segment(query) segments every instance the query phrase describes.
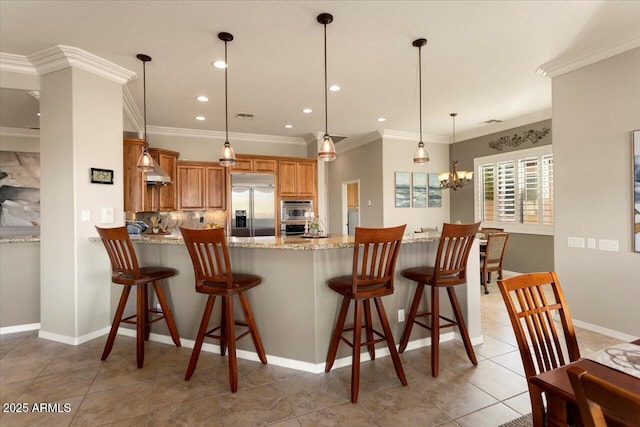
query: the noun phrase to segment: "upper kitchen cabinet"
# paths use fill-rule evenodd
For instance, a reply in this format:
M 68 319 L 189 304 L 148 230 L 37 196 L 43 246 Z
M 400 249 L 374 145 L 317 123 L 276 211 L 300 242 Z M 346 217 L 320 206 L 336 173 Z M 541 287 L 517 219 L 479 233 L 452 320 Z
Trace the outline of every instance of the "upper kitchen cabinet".
M 159 165 L 164 172 L 170 177 L 171 182 L 163 185 L 157 185 L 157 189 L 151 191 L 154 198 L 152 204 L 158 208 L 152 210 L 167 211 L 172 211 L 176 210 L 177 202 L 176 192 L 177 166 L 177 160 L 179 156 L 178 152 L 163 149 L 153 148 L 149 148 L 149 152 L 153 158 Z
M 144 149 L 144 139 L 124 139 L 123 143 L 124 185 L 124 210 L 130 212 L 151 212 L 175 210 L 176 202 L 175 184 L 176 176 L 176 161 L 180 153 L 168 150 L 149 148 L 150 154 L 171 179 L 171 183 L 162 185 L 147 184 L 146 173 L 139 171 L 137 167 L 137 162 Z
M 315 197 L 316 193 L 316 160 L 279 160 L 278 189 L 279 195 L 284 197 L 293 196 Z
M 138 170 L 137 166 L 137 162 L 144 149 L 144 140 L 138 139 L 124 139 L 123 144 L 123 152 L 124 210 L 130 212 L 136 212 L 153 211 L 153 188 L 147 188 L 145 173 Z
M 207 162 L 177 161 L 177 210 L 186 210 L 225 209 L 226 195 L 226 172 L 224 168 L 217 163 Z
M 272 158 L 254 156 L 238 155 L 236 157 L 236 164 L 229 169 L 233 173 L 264 173 L 275 174 L 277 167 L 277 161 Z

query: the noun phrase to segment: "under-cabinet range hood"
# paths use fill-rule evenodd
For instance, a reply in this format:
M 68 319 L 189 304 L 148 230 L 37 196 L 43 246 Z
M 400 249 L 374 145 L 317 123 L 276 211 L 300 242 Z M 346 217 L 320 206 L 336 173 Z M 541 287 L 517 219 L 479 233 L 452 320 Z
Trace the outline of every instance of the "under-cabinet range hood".
M 163 169 L 159 166 L 158 162 L 154 161 L 154 167 L 153 171 L 146 173 L 146 180 L 147 184 L 156 184 L 165 185 L 171 183 L 171 179 Z

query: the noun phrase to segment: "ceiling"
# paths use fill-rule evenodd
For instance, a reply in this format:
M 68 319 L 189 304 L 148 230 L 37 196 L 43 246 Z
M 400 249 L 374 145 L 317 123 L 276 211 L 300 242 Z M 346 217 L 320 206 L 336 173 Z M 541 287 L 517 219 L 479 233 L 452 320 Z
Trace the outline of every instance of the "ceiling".
M 485 121 L 492 119 L 505 121 L 551 109 L 551 79 L 535 72 L 540 65 L 612 42 L 636 30 L 640 17 L 640 1 L 48 1 L 0 1 L 0 52 L 27 56 L 56 44 L 77 47 L 142 75 L 142 64 L 135 55 L 142 52 L 154 58 L 147 66 L 147 125 L 217 131 L 224 131 L 224 72 L 211 66 L 213 60 L 224 58 L 224 43 L 217 38 L 218 31 L 232 32 L 234 40 L 228 44 L 229 132 L 301 137 L 324 130 L 323 65 L 323 27 L 315 19 L 320 12 L 333 13 L 335 21 L 327 26 L 328 84 L 339 84 L 343 90 L 328 95 L 329 134 L 350 137 L 382 129 L 417 133 L 419 125 L 418 79 L 418 49 L 412 46 L 413 39 L 427 37 L 428 43 L 423 49 L 423 130 L 426 135 L 451 136 L 451 112 L 459 113 L 456 124 L 458 135 L 492 129 Z M 32 96 L 22 97 L 3 88 L 1 126 L 34 127 L 31 121 L 19 118 L 19 99 L 37 107 Z M 127 85 L 138 106 L 142 111 L 142 82 L 139 77 Z M 235 119 L 236 112 L 254 113 L 254 120 Z M 206 104 L 194 100 L 200 94 L 210 97 Z M 311 115 L 300 112 L 305 106 L 314 110 Z M 205 121 L 195 121 L 197 114 L 207 117 Z M 375 120 L 381 116 L 387 119 L 382 124 Z

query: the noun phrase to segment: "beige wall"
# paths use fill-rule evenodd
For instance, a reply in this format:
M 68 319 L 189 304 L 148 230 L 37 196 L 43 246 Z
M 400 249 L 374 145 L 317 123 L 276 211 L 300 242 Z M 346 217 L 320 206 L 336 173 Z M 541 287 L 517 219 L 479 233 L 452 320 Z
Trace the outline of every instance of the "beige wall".
M 179 152 L 181 160 L 207 161 L 218 161 L 224 141 L 218 138 L 199 136 L 183 136 L 163 134 L 156 134 L 150 133 L 147 138 L 151 147 L 162 148 Z M 236 154 L 251 154 L 281 156 L 302 157 L 306 157 L 307 153 L 307 146 L 303 143 L 284 143 L 276 141 L 272 142 L 266 141 L 239 139 L 234 139 L 231 133 L 229 140 Z
M 40 150 L 39 136 L 17 136 L 5 135 L 0 132 L 0 151 L 30 152 L 39 152 Z
M 553 83 L 553 100 L 555 184 L 556 215 L 555 238 L 555 266 L 568 300 L 572 316 L 579 321 L 636 337 L 640 336 L 640 253 L 634 253 L 632 246 L 632 186 L 631 131 L 640 128 L 640 47 L 554 78 Z M 567 243 L 568 236 L 615 240 L 619 242 L 619 250 L 615 252 L 588 249 L 568 248 Z
M 512 233 L 509 240 L 505 258 L 505 269 L 516 272 L 524 273 L 539 271 L 554 271 L 554 236 Z M 490 147 L 489 142 L 503 136 L 519 135 L 532 129 L 539 130 L 546 128 L 552 129 L 552 123 L 549 119 L 459 142 L 455 144 L 455 157 L 459 162 L 459 170 L 473 170 L 475 158 L 501 153 Z M 474 202 L 475 188 L 473 187 L 465 188 L 451 194 L 451 221 L 474 222 Z M 527 142 L 518 147 L 504 147 L 504 152 L 514 151 L 552 144 L 552 132 L 535 144 Z M 450 149 L 450 154 L 453 159 L 454 151 L 453 145 Z
M 339 154 L 336 160 L 327 164 L 328 216 L 329 220 L 328 229 L 330 233 L 342 233 L 342 182 L 360 180 L 360 227 L 383 227 L 383 216 L 381 207 L 383 203 L 382 184 L 382 171 L 383 167 L 382 148 L 382 140 L 378 139 L 354 149 Z M 366 200 L 371 200 L 371 205 L 367 207 Z
M 22 325 L 36 324 L 40 322 L 40 271 L 38 267 L 40 263 L 40 244 L 36 242 L 27 243 L 0 243 L 0 328 Z
M 443 192 L 442 208 L 412 208 L 395 208 L 395 171 L 437 173 L 447 170 L 449 158 L 447 144 L 425 142 L 425 146 L 430 156 L 430 163 L 416 166 L 412 161 L 417 144 L 417 140 L 385 138 L 383 142 L 383 178 L 382 189 L 384 196 L 383 208 L 384 216 L 384 226 L 391 226 L 407 223 L 407 234 L 421 227 L 431 227 L 438 226 L 441 230 L 443 222 L 449 222 L 450 215 L 449 208 L 449 196 L 448 192 Z

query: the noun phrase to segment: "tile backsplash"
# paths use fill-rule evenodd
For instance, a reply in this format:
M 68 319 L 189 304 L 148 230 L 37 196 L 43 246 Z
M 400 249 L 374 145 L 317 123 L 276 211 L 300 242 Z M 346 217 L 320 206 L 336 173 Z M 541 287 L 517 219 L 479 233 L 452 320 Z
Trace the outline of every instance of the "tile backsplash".
M 204 228 L 209 224 L 214 224 L 218 227 L 224 227 L 226 223 L 226 211 L 216 210 L 207 210 L 203 211 L 182 211 L 160 212 L 126 212 L 125 217 L 127 221 L 143 221 L 150 229 L 152 224 L 151 217 L 159 217 L 159 224 L 163 229 L 165 226 L 170 234 L 180 234 L 179 227 L 190 228 L 195 229 Z

